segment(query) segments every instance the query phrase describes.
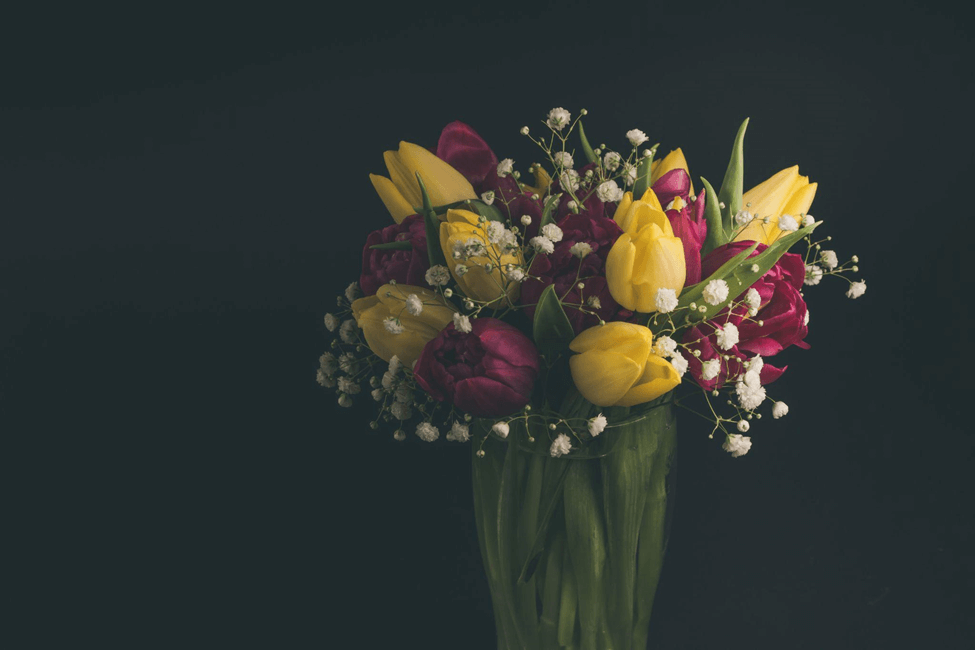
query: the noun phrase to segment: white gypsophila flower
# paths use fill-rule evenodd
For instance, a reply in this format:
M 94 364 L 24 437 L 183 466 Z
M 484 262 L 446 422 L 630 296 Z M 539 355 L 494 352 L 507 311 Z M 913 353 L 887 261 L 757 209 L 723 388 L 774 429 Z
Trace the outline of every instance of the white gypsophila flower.
M 455 329 L 456 330 L 463 333 L 470 333 L 472 330 L 472 326 L 469 317 L 460 313 L 455 313 L 453 316 L 453 321 Z
M 638 171 L 636 166 L 629 163 L 625 163 L 623 170 L 623 177 L 625 185 L 631 186 L 635 183 L 637 176 Z
M 723 279 L 716 279 L 709 282 L 703 290 L 703 297 L 706 302 L 713 306 L 717 306 L 727 299 L 729 292 L 728 284 Z
M 814 216 L 808 214 L 803 217 L 801 222 L 803 227 L 807 227 L 813 225 L 815 222 Z
M 757 290 L 753 288 L 749 288 L 745 296 L 744 300 L 751 310 L 757 312 L 761 305 L 761 297 Z
M 343 342 L 347 344 L 352 344 L 356 343 L 356 339 L 355 330 L 357 326 L 355 320 L 349 319 L 342 323 L 340 330 L 340 337 Z
M 394 375 L 397 374 L 402 367 L 402 363 L 397 355 L 393 355 L 390 359 L 388 365 L 388 371 Z
M 455 421 L 450 430 L 445 437 L 448 441 L 462 442 L 461 443 L 469 441 L 470 437 L 468 426 Z
M 577 242 L 569 250 L 570 254 L 580 259 L 584 258 L 592 252 L 592 248 L 590 244 L 586 242 Z
M 492 189 L 484 192 L 480 196 L 481 200 L 487 205 L 492 205 L 495 199 L 495 193 Z
M 500 437 L 503 438 L 507 438 L 510 429 L 508 424 L 504 422 L 496 422 L 492 427 L 492 431 Z
M 347 394 L 341 393 L 338 399 L 338 404 L 345 408 L 350 408 L 353 404 L 352 400 Z
M 516 267 L 507 272 L 507 277 L 512 281 L 517 282 L 521 282 L 525 276 L 525 272 L 520 268 Z
M 411 404 L 413 401 L 414 395 L 413 391 L 408 384 L 402 383 L 394 390 L 394 398 L 398 403 Z
M 606 170 L 612 172 L 616 171 L 620 166 L 622 162 L 622 158 L 620 154 L 615 152 L 607 152 L 603 158 L 603 165 Z
M 785 232 L 794 232 L 799 229 L 799 225 L 795 218 L 790 215 L 784 214 L 779 217 L 778 225 L 779 229 Z
M 502 223 L 495 221 L 489 221 L 485 229 L 489 243 L 496 244 L 500 242 L 506 229 Z
M 567 208 L 574 213 L 578 213 L 579 209 L 579 204 L 575 200 L 571 200 L 566 203 Z
M 336 380 L 319 369 L 316 372 L 316 380 L 322 387 L 329 388 L 335 387 L 337 384 Z
M 823 276 L 824 272 L 822 268 L 817 265 L 806 264 L 805 267 L 805 273 L 804 284 L 810 286 L 814 286 L 819 284 Z
M 626 137 L 633 147 L 637 147 L 648 140 L 646 133 L 638 129 L 631 129 L 626 133 Z
M 808 306 L 804 315 L 803 322 L 804 326 L 808 326 L 808 324 L 810 320 L 810 313 L 808 308 Z
M 719 375 L 720 369 L 720 360 L 716 359 L 712 359 L 702 363 L 702 367 L 701 371 L 702 377 L 706 382 L 714 379 Z
M 469 269 L 468 265 L 463 264 L 459 264 L 454 267 L 454 272 L 458 277 L 462 277 L 468 273 Z
M 354 367 L 355 363 L 355 359 L 353 355 L 349 353 L 344 353 L 338 357 L 338 364 L 340 369 L 344 372 L 351 373 Z
M 559 434 L 553 442 L 550 448 L 550 453 L 552 457 L 559 457 L 568 454 L 571 450 L 571 440 L 565 433 Z
M 684 375 L 688 368 L 688 363 L 685 357 L 679 353 L 675 353 L 670 360 L 671 364 L 680 378 Z
M 753 371 L 757 373 L 760 373 L 764 366 L 764 358 L 760 355 L 756 355 L 744 364 L 748 369 L 749 371 Z
M 740 433 L 745 433 L 750 429 L 750 425 L 748 421 L 743 419 L 738 422 L 736 427 Z
M 750 375 L 754 374 L 757 378 L 758 373 L 754 371 L 750 371 L 745 374 L 745 379 L 740 379 L 736 384 L 736 393 L 741 407 L 747 410 L 755 410 L 763 403 L 766 397 L 766 389 L 760 383 L 760 381 L 754 381 L 750 379 Z
M 504 178 L 513 172 L 514 164 L 513 159 L 505 158 L 498 163 L 496 171 L 498 176 L 501 178 Z
M 553 243 L 562 241 L 563 236 L 563 232 L 555 223 L 548 223 L 541 230 L 542 235 L 553 242 Z
M 574 192 L 578 190 L 580 186 L 580 180 L 579 173 L 571 168 L 562 172 L 559 176 L 559 181 L 563 190 L 571 192 Z
M 381 382 L 381 386 L 388 391 L 393 389 L 395 381 L 395 374 L 388 371 L 384 373 Z
M 507 252 L 519 248 L 517 237 L 514 232 L 508 229 L 504 229 L 501 236 L 499 244 L 503 252 Z
M 413 316 L 419 316 L 423 310 L 423 304 L 420 298 L 415 294 L 409 294 L 405 302 L 405 308 L 408 313 Z
M 449 269 L 442 265 L 434 265 L 427 270 L 425 276 L 426 282 L 432 286 L 444 286 L 449 282 L 450 278 Z
M 588 431 L 594 438 L 605 430 L 608 422 L 607 418 L 601 413 L 588 420 Z
M 554 245 L 552 241 L 546 237 L 540 236 L 536 236 L 529 241 L 530 245 L 532 245 L 537 252 L 545 254 L 551 254 L 554 250 Z
M 736 458 L 747 454 L 752 445 L 750 437 L 737 434 L 731 434 L 726 437 L 726 441 L 722 446 L 722 448 Z
M 659 356 L 666 358 L 673 356 L 676 352 L 677 348 L 677 342 L 669 336 L 659 336 L 654 343 L 654 352 Z
M 523 215 L 520 219 L 521 224 L 527 227 L 528 226 L 532 223 L 532 217 L 529 215 Z
M 407 420 L 412 417 L 412 410 L 409 404 L 401 402 L 394 402 L 390 407 L 391 414 L 397 419 L 401 421 Z
M 667 288 L 662 288 L 657 291 L 655 298 L 655 306 L 658 312 L 663 313 L 671 313 L 678 305 L 678 299 L 675 290 Z
M 561 151 L 554 154 L 553 158 L 556 165 L 566 169 L 570 169 L 574 166 L 574 161 L 572 156 L 569 152 Z
M 320 356 L 319 363 L 320 361 L 320 368 L 326 375 L 333 375 L 338 369 L 338 363 L 336 357 L 332 353 L 326 352 Z
M 735 221 L 739 226 L 743 226 L 749 223 L 753 220 L 753 215 L 749 211 L 745 210 L 740 210 L 735 216 Z
M 587 305 L 592 308 L 598 310 L 602 308 L 601 302 L 598 296 L 589 296 L 586 300 Z
M 374 400 L 378 402 L 383 400 L 387 392 L 382 388 L 377 388 L 371 391 L 371 395 Z
M 358 394 L 361 390 L 360 385 L 354 381 L 350 380 L 348 377 L 338 377 L 338 387 L 341 392 L 351 395 Z
M 781 401 L 774 402 L 772 414 L 774 419 L 779 419 L 783 417 L 788 414 L 789 408 L 787 404 Z
M 723 350 L 729 350 L 739 342 L 739 331 L 736 325 L 730 322 L 728 322 L 716 331 L 716 339 L 719 347 Z
M 406 439 L 406 433 L 403 429 L 398 429 L 394 432 L 393 436 L 395 440 L 401 442 Z
M 550 109 L 547 118 L 546 123 L 548 127 L 559 132 L 570 123 L 571 115 L 567 110 L 561 107 Z
M 329 332 L 334 332 L 339 325 L 339 319 L 331 313 L 327 313 L 324 317 L 324 323 Z
M 358 294 L 358 282 L 353 282 L 349 284 L 344 293 L 346 298 L 349 302 L 353 302 Z
M 865 293 L 866 289 L 866 282 L 861 280 L 857 282 L 853 282 L 850 287 L 846 294 L 847 298 L 855 299 L 861 296 Z
M 621 200 L 624 194 L 623 190 L 619 187 L 615 181 L 611 180 L 606 180 L 597 187 L 597 197 L 603 202 L 616 202 Z
M 375 388 L 379 388 L 381 384 L 378 376 L 372 376 L 369 380 L 370 387 Z
M 383 320 L 383 325 L 387 332 L 396 335 L 400 334 L 406 330 L 398 318 L 390 316 Z
M 824 250 L 820 252 L 820 259 L 823 266 L 829 270 L 835 269 L 839 264 L 837 254 L 832 250 Z
M 417 425 L 415 433 L 422 440 L 426 442 L 432 442 L 439 438 L 439 429 L 435 426 L 428 422 L 423 422 Z

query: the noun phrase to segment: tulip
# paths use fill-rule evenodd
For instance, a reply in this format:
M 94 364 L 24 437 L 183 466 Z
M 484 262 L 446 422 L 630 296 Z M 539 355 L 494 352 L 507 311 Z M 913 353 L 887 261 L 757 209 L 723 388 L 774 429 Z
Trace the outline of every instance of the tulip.
M 690 172 L 685 158 L 681 149 L 677 148 L 662 159 L 656 160 L 651 163 L 651 185 L 654 184 L 666 174 L 671 171 L 677 169 L 682 169 L 688 176 L 690 180 Z M 693 183 L 690 181 L 690 193 L 693 193 Z
M 456 121 L 445 126 L 439 139 L 436 153 L 437 157 L 446 162 L 460 173 L 474 186 L 482 184 L 489 173 L 496 170 L 498 160 L 492 149 L 472 127 L 460 121 Z
M 615 321 L 589 328 L 577 336 L 569 345 L 571 350 L 578 353 L 570 358 L 570 370 L 576 387 L 582 396 L 597 406 L 632 406 L 651 401 L 673 389 L 681 382 L 679 374 L 668 361 L 653 352 L 652 332 L 643 326 L 621 321 Z
M 751 213 L 755 218 L 736 236 L 735 241 L 756 241 L 767 245 L 773 243 L 782 233 L 778 226 L 780 215 L 791 215 L 798 223 L 808 211 L 813 201 L 818 183 L 809 183 L 808 176 L 800 176 L 798 165 L 783 170 L 746 192 L 742 199 L 742 209 Z M 769 223 L 763 223 L 767 216 Z
M 445 222 L 440 225 L 440 243 L 448 266 L 458 284 L 465 294 L 472 299 L 492 304 L 506 295 L 512 303 L 517 297 L 518 283 L 509 282 L 503 271 L 507 264 L 522 265 L 523 259 L 519 249 L 515 254 L 503 252 L 501 246 L 489 243 L 485 228 L 486 222 L 481 222 L 479 215 L 466 210 L 450 209 L 447 213 Z M 476 256 L 460 259 L 454 257 L 454 247 L 464 247 L 471 238 L 482 244 L 487 256 Z M 460 273 L 456 270 L 461 264 L 467 268 L 466 273 Z M 487 272 L 484 267 L 491 264 L 491 271 Z
M 425 283 L 425 273 L 429 267 L 429 262 L 423 217 L 416 215 L 410 215 L 401 222 L 370 233 L 363 248 L 362 267 L 359 283 L 360 288 L 365 296 L 375 294 L 381 286 L 392 281 L 409 285 Z M 409 242 L 410 249 L 373 249 L 372 246 L 385 244 L 399 241 Z
M 669 288 L 679 294 L 685 284 L 686 272 L 683 244 L 674 234 L 671 224 L 652 190 L 648 190 L 639 201 L 634 201 L 631 193 L 627 192 L 619 204 L 614 218 L 624 231 L 610 251 L 605 264 L 607 280 L 612 297 L 625 309 L 647 313 L 655 311 L 655 297 L 660 288 Z
M 470 183 L 458 171 L 429 151 L 417 145 L 402 141 L 397 152 L 388 151 L 383 154 L 391 178 L 370 174 L 370 179 L 378 194 L 395 221 L 399 223 L 407 216 L 416 213 L 414 206 L 422 205 L 422 197 L 416 177 L 417 171 L 421 176 L 433 205 L 442 205 L 469 199 L 476 199 L 477 195 Z
M 425 345 L 451 322 L 456 309 L 436 293 L 422 287 L 400 284 L 388 284 L 381 286 L 375 295 L 357 299 L 352 304 L 353 316 L 363 332 L 369 348 L 383 360 L 388 361 L 395 355 L 408 367 L 419 357 Z M 406 299 L 413 293 L 422 301 L 422 311 L 415 317 L 406 310 Z M 394 334 L 387 328 L 386 320 L 395 317 L 403 330 Z

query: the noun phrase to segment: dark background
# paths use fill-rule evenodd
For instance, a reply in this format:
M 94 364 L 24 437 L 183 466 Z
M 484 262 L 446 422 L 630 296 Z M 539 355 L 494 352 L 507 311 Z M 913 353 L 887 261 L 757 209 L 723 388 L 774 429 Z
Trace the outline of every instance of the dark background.
M 792 406 L 788 418 L 754 427 L 752 453 L 733 461 L 700 421 L 681 420 L 678 511 L 652 625 L 651 638 L 659 648 L 967 648 L 973 631 L 972 438 L 966 412 L 971 396 L 970 274 L 961 264 L 972 231 L 971 45 L 962 15 L 916 3 L 861 5 L 601 3 L 594 7 L 568 1 L 550 5 L 354 6 L 329 9 L 40 8 L 5 16 L 0 121 L 0 392 L 5 490 L 5 578 L 12 647 L 51 647 L 57 638 L 100 647 L 494 647 L 490 603 L 476 545 L 467 446 L 393 441 L 390 432 L 369 431 L 366 404 L 345 412 L 313 380 L 325 341 L 322 316 L 357 272 L 364 235 L 389 221 L 367 178 L 400 139 L 432 146 L 444 124 L 457 118 L 475 126 L 499 154 L 526 164 L 538 157 L 516 129 L 538 123 L 552 106 L 587 110 L 590 137 L 620 147 L 626 129 L 640 127 L 665 148 L 683 147 L 694 175 L 720 181 L 736 128 L 747 115 L 746 187 L 797 161 L 820 187 L 813 210 L 841 256 L 857 253 L 869 290 L 853 303 L 838 280 L 810 290 L 812 350 L 784 354 L 791 367 L 773 392 Z

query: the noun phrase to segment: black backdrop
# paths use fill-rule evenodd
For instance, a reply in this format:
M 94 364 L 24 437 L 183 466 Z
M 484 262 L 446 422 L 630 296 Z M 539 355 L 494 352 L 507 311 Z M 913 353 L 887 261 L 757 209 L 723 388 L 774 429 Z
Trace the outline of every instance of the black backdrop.
M 5 488 L 5 585 L 21 647 L 51 647 L 56 637 L 102 647 L 493 647 L 493 621 L 475 539 L 467 447 L 395 441 L 366 427 L 367 409 L 342 410 L 313 380 L 325 339 L 322 317 L 357 271 L 361 241 L 388 218 L 366 179 L 400 139 L 431 145 L 446 122 L 459 118 L 475 126 L 499 153 L 527 163 L 535 154 L 516 131 L 558 105 L 591 111 L 586 127 L 596 140 L 620 143 L 627 128 L 641 127 L 667 148 L 683 146 L 694 174 L 720 180 L 736 128 L 747 115 L 746 187 L 795 162 L 821 186 L 813 209 L 841 254 L 858 253 L 869 290 L 851 303 L 838 282 L 810 290 L 812 350 L 786 353 L 790 368 L 775 390 L 793 409 L 786 419 L 759 426 L 751 454 L 734 461 L 708 438 L 706 425 L 682 419 L 676 520 L 652 626 L 654 648 L 965 648 L 972 631 L 972 439 L 965 416 L 972 382 L 967 306 L 971 283 L 961 257 L 971 235 L 971 45 L 960 14 L 901 1 L 872 7 L 649 3 L 585 5 L 568 1 L 551 5 L 357 6 L 329 10 L 128 8 L 38 11 L 7 15 L 0 131 L 0 302 L 0 390 Z

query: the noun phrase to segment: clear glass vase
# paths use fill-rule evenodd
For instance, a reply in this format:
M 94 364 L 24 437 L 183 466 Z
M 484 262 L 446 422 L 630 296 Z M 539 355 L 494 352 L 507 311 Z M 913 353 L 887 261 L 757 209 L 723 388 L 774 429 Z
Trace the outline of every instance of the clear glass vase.
M 611 409 L 608 428 L 585 446 L 557 459 L 550 455 L 551 438 L 545 423 L 511 426 L 507 441 L 491 436 L 483 444 L 484 457 L 473 456 L 473 482 L 479 541 L 492 597 L 499 650 L 579 649 L 584 650 L 643 650 L 647 643 L 650 615 L 666 548 L 674 490 L 676 439 L 676 420 L 671 393 L 637 409 Z M 585 406 L 562 417 L 585 417 L 592 414 Z M 487 435 L 493 421 L 479 421 L 480 436 Z

